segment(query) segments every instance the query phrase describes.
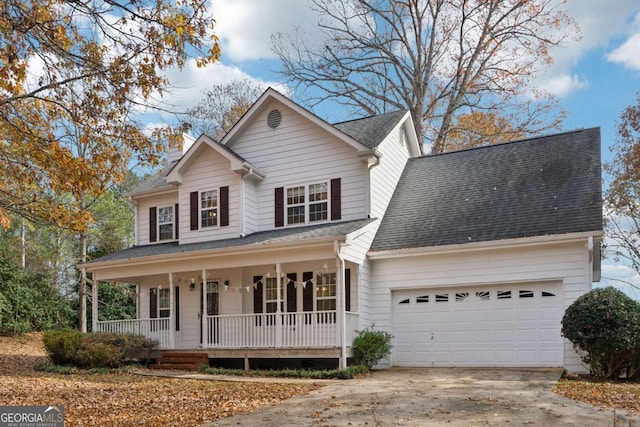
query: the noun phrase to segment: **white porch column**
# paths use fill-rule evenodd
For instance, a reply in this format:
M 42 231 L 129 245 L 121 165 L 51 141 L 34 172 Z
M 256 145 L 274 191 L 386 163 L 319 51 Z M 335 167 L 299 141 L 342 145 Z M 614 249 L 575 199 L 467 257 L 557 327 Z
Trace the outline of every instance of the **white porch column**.
M 175 346 L 175 320 L 174 322 L 175 314 L 174 287 L 173 278 L 173 273 L 169 273 L 169 290 L 170 296 L 169 300 L 170 304 L 169 311 L 170 315 L 169 318 L 170 326 L 169 324 L 170 338 L 170 347 L 172 350 Z
M 281 269 L 281 265 L 278 261 L 276 264 L 277 290 L 277 296 L 276 319 L 276 347 L 282 347 L 282 327 L 281 304 L 281 286 L 282 288 L 281 277 L 282 272 Z
M 207 272 L 204 268 L 201 273 L 202 273 L 202 299 L 201 306 L 202 308 L 200 316 L 201 316 L 202 344 L 202 348 L 207 348 L 209 343 L 208 342 L 208 336 L 209 336 L 207 328 L 207 291 Z
M 339 368 L 344 370 L 347 366 L 346 337 L 346 323 L 345 302 L 346 298 L 345 293 L 345 263 L 340 254 L 340 247 L 337 241 L 334 241 L 334 248 L 336 255 L 336 312 L 337 320 L 336 318 L 337 345 L 341 350 L 341 355 L 339 361 Z
M 94 271 L 93 275 L 92 292 L 92 332 L 97 332 L 98 322 L 98 307 L 99 303 L 98 298 L 98 292 L 99 282 L 96 274 Z

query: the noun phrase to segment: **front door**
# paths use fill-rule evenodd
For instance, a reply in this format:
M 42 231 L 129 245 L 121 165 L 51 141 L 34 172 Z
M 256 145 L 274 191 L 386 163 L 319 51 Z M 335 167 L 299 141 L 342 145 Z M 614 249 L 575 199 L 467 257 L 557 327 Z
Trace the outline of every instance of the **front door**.
M 219 293 L 220 283 L 217 281 L 211 281 L 206 283 L 206 313 L 204 313 L 203 306 L 203 293 L 205 290 L 204 286 L 201 286 L 200 299 L 200 315 L 211 316 L 219 316 Z M 219 319 L 213 318 L 215 319 L 208 319 L 206 323 L 208 343 L 217 343 L 219 335 Z M 200 322 L 200 342 L 202 345 L 203 341 L 204 332 L 202 329 L 202 322 Z

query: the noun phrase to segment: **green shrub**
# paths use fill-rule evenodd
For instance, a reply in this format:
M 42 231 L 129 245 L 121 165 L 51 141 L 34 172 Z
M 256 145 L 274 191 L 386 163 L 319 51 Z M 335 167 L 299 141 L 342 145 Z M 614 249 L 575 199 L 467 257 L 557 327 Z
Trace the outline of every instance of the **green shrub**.
M 594 289 L 581 296 L 567 308 L 562 320 L 562 333 L 568 340 L 572 342 L 575 348 L 583 352 L 582 361 L 589 365 L 591 374 L 599 377 L 617 379 L 623 374 L 630 378 L 639 375 L 640 329 L 640 304 L 630 298 L 622 292 L 612 287 Z
M 140 335 L 128 334 L 117 335 L 117 346 L 122 351 L 125 362 L 132 362 L 145 364 L 149 362 L 159 347 L 159 342 Z
M 77 363 L 80 367 L 91 368 L 114 368 L 122 366 L 124 359 L 122 351 L 114 344 L 102 342 L 92 342 L 91 339 L 85 339 L 77 354 Z
M 138 335 L 119 335 L 108 333 L 93 333 L 83 334 L 77 331 L 58 330 L 45 332 L 43 340 L 48 355 L 52 363 L 59 365 L 64 365 L 95 369 L 120 367 L 127 363 L 135 362 L 146 363 L 157 349 L 157 342 Z
M 53 363 L 57 365 L 75 365 L 77 353 L 82 344 L 82 335 L 80 332 L 71 330 L 55 330 L 53 331 L 46 331 L 43 335 L 43 342 L 48 356 Z
M 357 335 L 354 339 L 352 345 L 356 358 L 360 360 L 360 363 L 370 369 L 382 359 L 388 356 L 391 352 L 392 347 L 391 342 L 393 335 L 385 331 L 374 331 L 372 327 L 364 330 L 358 331 Z
M 202 365 L 199 372 L 215 375 L 227 375 L 257 377 L 288 378 L 319 379 L 352 379 L 369 371 L 367 367 L 359 365 L 347 367 L 346 369 L 316 370 L 294 369 L 266 370 L 257 370 L 245 371 L 240 369 L 213 368 L 206 365 Z

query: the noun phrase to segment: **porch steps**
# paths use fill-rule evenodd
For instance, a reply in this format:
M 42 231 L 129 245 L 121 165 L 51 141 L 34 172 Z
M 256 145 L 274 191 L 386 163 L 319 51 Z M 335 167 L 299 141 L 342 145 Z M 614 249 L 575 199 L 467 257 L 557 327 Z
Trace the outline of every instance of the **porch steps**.
M 165 370 L 179 370 L 198 371 L 202 365 L 208 365 L 209 361 L 208 354 L 204 352 L 191 352 L 169 351 L 162 351 L 160 357 L 156 359 L 155 363 L 148 367 L 152 369 Z

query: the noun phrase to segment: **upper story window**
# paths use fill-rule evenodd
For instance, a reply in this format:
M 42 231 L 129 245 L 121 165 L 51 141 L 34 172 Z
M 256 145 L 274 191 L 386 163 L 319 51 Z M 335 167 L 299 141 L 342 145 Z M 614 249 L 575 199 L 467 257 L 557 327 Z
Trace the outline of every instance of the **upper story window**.
M 174 240 L 174 214 L 173 205 L 168 207 L 160 207 L 158 210 L 158 233 L 160 241 L 167 240 Z
M 300 224 L 310 222 L 324 221 L 328 219 L 328 182 L 321 182 L 307 185 L 303 185 L 292 187 L 288 187 L 286 191 L 286 202 L 287 224 Z
M 201 228 L 214 227 L 218 226 L 218 195 L 217 190 L 211 190 L 209 191 L 202 191 L 200 194 L 200 214 Z
M 312 182 L 308 184 L 285 187 L 275 187 L 274 192 L 274 227 L 281 227 L 292 225 L 328 221 L 342 220 L 342 213 L 341 178 L 334 178 L 329 181 Z

